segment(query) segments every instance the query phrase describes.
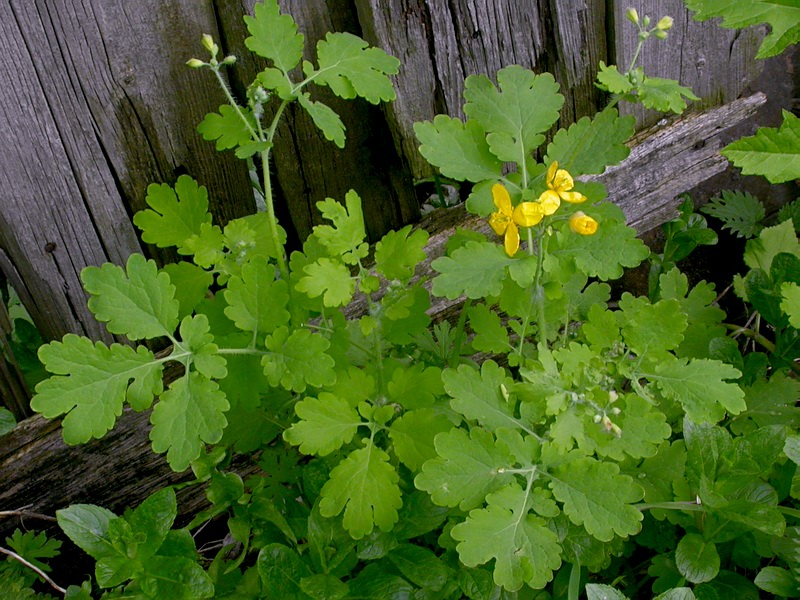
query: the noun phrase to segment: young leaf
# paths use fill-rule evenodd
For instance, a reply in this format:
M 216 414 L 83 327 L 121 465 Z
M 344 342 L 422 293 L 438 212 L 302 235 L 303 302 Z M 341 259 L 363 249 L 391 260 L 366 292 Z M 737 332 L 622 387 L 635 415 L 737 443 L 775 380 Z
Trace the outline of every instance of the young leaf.
M 431 408 L 423 408 L 409 411 L 394 421 L 389 429 L 389 435 L 394 447 L 395 453 L 399 460 L 413 472 L 417 472 L 425 461 L 437 457 L 434 445 L 434 439 L 437 434 L 448 431 L 454 426 L 447 416 Z
M 727 158 L 746 175 L 762 175 L 773 184 L 780 183 L 800 178 L 800 118 L 783 109 L 783 122 L 780 129 L 764 127 L 758 129 L 755 136 L 742 138 L 724 148 L 720 153 Z M 800 17 L 800 9 L 797 16 Z
M 328 307 L 346 306 L 351 300 L 355 291 L 355 281 L 346 265 L 338 261 L 327 258 L 320 258 L 315 262 L 307 265 L 302 269 L 305 274 L 296 285 L 297 290 L 307 294 L 311 299 L 322 295 L 324 305 Z
M 601 541 L 610 541 L 615 535 L 624 537 L 638 533 L 641 528 L 642 513 L 631 505 L 643 497 L 643 489 L 629 477 L 619 473 L 619 468 L 615 463 L 601 462 L 587 457 L 565 463 L 554 469 L 550 474 L 551 481 L 550 486 L 556 499 L 563 503 L 563 509 L 573 523 L 583 526 L 593 536 Z
M 755 197 L 747 192 L 725 190 L 721 192 L 721 196 L 713 199 L 699 209 L 703 212 L 722 221 L 724 229 L 728 229 L 737 236 L 749 239 L 758 235 L 763 228 L 762 221 L 765 215 L 764 205 Z
M 629 77 L 619 72 L 617 66 L 613 65 L 606 66 L 604 62 L 600 60 L 599 67 L 599 71 L 597 75 L 598 87 L 613 94 L 625 94 L 633 90 L 634 86 Z
M 171 356 L 185 365 L 187 369 L 192 365 L 202 375 L 210 379 L 214 378 L 221 379 L 227 376 L 226 359 L 218 353 L 218 347 L 210 330 L 210 325 L 207 315 L 199 314 L 191 317 L 184 317 L 179 330 L 181 339 Z M 182 358 L 180 353 L 186 353 Z
M 175 492 L 172 488 L 168 487 L 155 492 L 136 508 L 124 517 L 129 524 L 137 539 L 137 549 L 136 558 L 141 560 L 155 554 L 164 542 L 177 516 L 177 506 Z
M 351 442 L 359 426 L 366 425 L 356 411 L 347 401 L 327 392 L 321 392 L 318 398 L 308 397 L 296 404 L 295 411 L 300 420 L 284 431 L 283 438 L 292 445 L 299 445 L 299 450 L 305 454 L 313 454 L 325 456 Z
M 785 221 L 775 226 L 766 228 L 761 231 L 758 238 L 748 240 L 745 248 L 744 259 L 745 264 L 752 269 L 761 269 L 766 273 L 770 272 L 774 257 L 781 253 L 789 253 L 800 258 L 800 244 L 791 221 Z
M 507 328 L 503 325 L 499 316 L 484 304 L 477 304 L 469 309 L 469 320 L 470 326 L 475 333 L 471 346 L 477 351 L 495 353 L 507 352 L 512 349 Z
M 458 119 L 454 119 L 444 115 L 437 115 L 432 122 L 418 122 L 414 124 L 414 131 L 421 144 L 419 151 L 425 159 L 440 170 L 442 175 L 460 181 L 470 181 L 475 183 L 488 179 L 498 180 L 502 175 L 503 162 L 493 155 L 486 140 L 486 132 L 477 122 L 471 120 L 464 123 Z
M 665 396 L 679 402 L 683 407 L 688 418 L 696 423 L 710 422 L 715 423 L 724 418 L 727 412 L 735 415 L 745 410 L 744 393 L 739 386 L 725 380 L 734 380 L 741 376 L 741 372 L 731 366 L 716 360 L 704 359 L 681 359 L 674 361 L 663 361 L 656 366 L 655 373 L 648 373 L 644 375 L 656 384 Z
M 315 83 L 329 86 L 334 93 L 340 97 L 346 99 L 361 97 L 373 104 L 394 100 L 396 96 L 392 83 L 388 76 L 398 73 L 400 61 L 378 48 L 371 47 L 362 39 L 349 33 L 327 33 L 325 39 L 317 42 L 317 54 L 319 69 L 314 71 L 310 64 L 304 63 L 304 72 L 307 77 L 312 77 Z
M 232 276 L 223 295 L 228 305 L 224 310 L 226 316 L 234 322 L 239 329 L 253 332 L 270 333 L 289 322 L 290 315 L 286 308 L 289 298 L 288 287 L 284 280 L 275 281 L 275 270 L 273 266 L 261 260 L 253 260 L 243 264 L 240 276 Z
M 630 148 L 624 144 L 634 133 L 635 118 L 631 116 L 620 117 L 615 109 L 608 109 L 599 113 L 592 119 L 584 117 L 566 129 L 559 130 L 547 148 L 546 163 L 558 162 L 559 168 L 567 170 L 573 176 L 602 173 L 607 166 L 617 164 L 629 156 Z
M 800 8 L 793 2 L 746 0 L 740 0 L 734 3 L 709 0 L 686 0 L 687 7 L 694 12 L 693 19 L 704 20 L 716 17 L 722 17 L 721 27 L 739 29 L 764 22 L 770 25 L 770 32 L 763 41 L 758 51 L 757 58 L 765 58 L 779 54 L 790 45 L 800 41 Z
M 216 141 L 216 150 L 220 151 L 247 145 L 252 140 L 256 126 L 255 120 L 250 110 L 246 108 L 239 109 L 244 116 L 244 120 L 240 115 L 231 105 L 221 105 L 218 113 L 208 113 L 197 127 L 197 131 L 207 141 Z
M 686 100 L 700 100 L 689 87 L 681 86 L 676 80 L 653 77 L 644 77 L 643 81 L 637 85 L 638 97 L 644 107 L 662 112 L 671 111 L 680 115 L 686 108 Z
M 30 407 L 50 419 L 66 414 L 62 423 L 64 439 L 69 444 L 86 443 L 91 437 L 100 438 L 113 427 L 117 416 L 121 415 L 123 402 L 127 399 L 134 409 L 143 410 L 149 407 L 154 396 L 162 392 L 162 365 L 143 345 L 135 349 L 117 344 L 107 347 L 100 342 L 92 344 L 91 340 L 68 333 L 60 342 L 52 342 L 39 348 L 39 359 L 54 376 L 39 383 Z
M 148 186 L 146 200 L 150 208 L 136 213 L 133 218 L 133 222 L 142 232 L 142 240 L 162 248 L 173 246 L 181 248 L 189 237 L 200 234 L 202 225 L 211 222 L 212 218 L 208 211 L 208 195 L 205 187 L 199 186 L 197 182 L 187 175 L 181 175 L 173 188 L 166 184 L 152 184 Z
M 561 564 L 561 550 L 557 537 L 547 526 L 544 520 L 529 513 L 527 495 L 517 484 L 511 484 L 488 496 L 486 508 L 471 510 L 466 521 L 455 526 L 451 531 L 452 538 L 460 542 L 457 547 L 461 561 L 471 568 L 495 559 L 494 582 L 510 591 L 518 590 L 524 583 L 534 588 L 542 588 L 552 579 L 553 573 Z
M 474 419 L 491 430 L 501 427 L 520 429 L 532 433 L 527 425 L 514 415 L 513 407 L 504 396 L 504 390 L 510 389 L 514 382 L 506 374 L 504 369 L 500 367 L 491 359 L 482 364 L 480 371 L 468 365 L 460 365 L 457 370 L 449 369 L 443 372 L 442 378 L 446 391 L 453 398 L 450 402 L 452 408 L 469 419 Z
M 160 396 L 160 400 L 154 409 L 150 419 L 153 426 L 150 435 L 154 452 L 160 453 L 167 452 L 167 460 L 173 470 L 177 472 L 184 471 L 192 461 L 199 457 L 205 443 L 214 444 L 220 440 L 227 421 L 223 413 L 229 408 L 229 404 L 216 382 L 210 380 L 196 372 L 191 372 L 172 383 L 168 390 Z
M 171 335 L 177 326 L 179 305 L 175 297 L 175 289 L 166 273 L 159 273 L 155 261 L 145 259 L 141 254 L 132 254 L 127 261 L 127 272 L 120 267 L 108 262 L 101 267 L 86 267 L 80 275 L 85 288 L 92 295 L 87 304 L 97 320 L 106 323 L 110 333 L 126 335 L 130 340 L 149 339 Z
M 257 564 L 258 572 L 261 578 L 264 597 L 277 598 L 310 598 L 301 589 L 301 580 L 312 575 L 311 570 L 297 552 L 281 544 L 273 543 L 262 548 L 258 555 Z
M 289 391 L 304 392 L 307 386 L 319 387 L 335 384 L 336 375 L 333 369 L 335 362 L 325 351 L 331 346 L 327 339 L 306 329 L 294 330 L 290 336 L 288 328 L 280 327 L 271 335 L 266 338 L 265 344 L 269 352 L 262 359 L 262 365 L 271 385 L 276 386 L 280 385 Z
M 375 251 L 376 269 L 387 279 L 405 281 L 412 277 L 416 266 L 427 258 L 424 249 L 430 236 L 425 230 L 417 229 L 412 232 L 412 226 L 408 225 L 398 231 L 390 231 L 376 244 Z
M 720 558 L 714 543 L 705 541 L 701 535 L 693 533 L 688 533 L 679 541 L 675 554 L 675 558 L 678 569 L 687 580 L 693 583 L 702 583 L 714 579 L 719 572 Z
M 139 581 L 142 589 L 149 598 L 165 598 L 187 600 L 209 598 L 214 595 L 214 586 L 209 576 L 196 560 L 180 556 L 158 556 L 149 557 L 144 566 L 144 573 Z
M 176 288 L 175 297 L 179 304 L 179 311 L 178 318 L 180 319 L 193 313 L 198 304 L 203 300 L 214 280 L 213 274 L 189 262 L 181 262 L 166 264 L 162 270 L 167 273 L 171 282 Z
M 492 434 L 485 430 L 477 427 L 471 429 L 469 433 L 461 429 L 454 429 L 436 436 L 434 442 L 438 457 L 423 464 L 422 471 L 415 479 L 415 486 L 419 489 L 428 492 L 436 504 L 442 506 L 458 506 L 463 510 L 468 510 L 481 505 L 486 495 L 514 481 L 514 475 L 504 471 L 515 463 L 507 451 L 496 446 Z
M 245 44 L 248 49 L 257 54 L 272 61 L 278 68 L 287 73 L 299 64 L 303 54 L 304 36 L 297 32 L 297 26 L 293 18 L 287 14 L 281 14 L 277 0 L 265 0 L 254 5 L 254 16 L 245 16 L 244 21 L 251 36 L 245 39 Z
M 389 455 L 379 448 L 370 440 L 366 440 L 366 446 L 351 453 L 331 471 L 329 480 L 324 486 L 321 493 L 320 512 L 324 517 L 334 517 L 344 510 L 343 525 L 355 540 L 371 533 L 376 525 L 383 531 L 390 531 L 398 519 L 397 511 L 402 505 L 401 492 L 398 486 L 399 476 L 389 461 Z
M 366 237 L 361 201 L 357 193 L 353 190 L 349 190 L 345 197 L 346 207 L 330 197 L 315 204 L 324 218 L 333 222 L 333 226 L 327 225 L 319 225 L 314 228 L 314 235 L 327 249 L 331 254 L 341 256 L 345 263 L 353 265 L 358 264 L 359 259 L 365 258 L 368 253 L 368 246 L 364 241 Z
M 680 305 L 676 299 L 661 300 L 654 304 L 650 304 L 646 298 L 633 296 L 629 293 L 624 293 L 620 301 L 620 307 L 623 313 L 623 322 L 622 333 L 626 344 L 638 355 L 643 356 L 649 353 L 675 349 L 684 339 L 683 333 L 687 325 L 687 316 L 680 311 Z
M 431 267 L 440 274 L 433 280 L 432 295 L 455 299 L 464 293 L 468 298 L 476 299 L 500 294 L 503 280 L 507 277 L 507 268 L 513 261 L 499 245 L 489 242 L 477 242 L 471 241 L 455 251 L 450 257 L 446 256 L 438 258 L 431 263 Z
M 468 117 L 477 121 L 488 134 L 486 139 L 492 152 L 500 161 L 517 163 L 523 165 L 531 152 L 544 142 L 544 134 L 558 119 L 560 110 L 564 102 L 564 97 L 558 93 L 559 87 L 550 73 L 538 75 L 518 65 L 513 65 L 497 71 L 497 80 L 500 92 L 485 75 L 470 75 L 465 82 L 464 97 L 466 101 L 464 112 Z
M 60 528 L 74 543 L 92 557 L 97 560 L 107 556 L 114 556 L 119 553 L 112 545 L 108 537 L 109 522 L 118 517 L 108 510 L 98 506 L 83 504 L 74 504 L 67 508 L 56 511 L 56 517 Z
M 345 142 L 345 127 L 338 114 L 332 109 L 323 103 L 310 100 L 310 95 L 305 93 L 298 96 L 298 102 L 306 111 L 312 119 L 314 123 L 322 132 L 326 139 L 333 142 L 340 148 L 344 148 Z

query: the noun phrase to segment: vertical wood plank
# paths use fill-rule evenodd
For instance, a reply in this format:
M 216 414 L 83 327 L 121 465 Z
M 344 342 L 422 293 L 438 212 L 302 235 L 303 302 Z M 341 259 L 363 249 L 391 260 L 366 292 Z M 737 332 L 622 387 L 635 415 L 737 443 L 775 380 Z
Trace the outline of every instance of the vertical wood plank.
M 278 210 L 283 225 L 293 227 L 297 239 L 303 240 L 320 220 L 315 204 L 329 196 L 341 201 L 351 187 L 361 196 L 369 237 L 374 240 L 390 229 L 399 227 L 418 218 L 419 212 L 409 173 L 394 149 L 382 110 L 360 99 L 349 101 L 339 99 L 326 88 L 311 86 L 309 90 L 313 100 L 327 104 L 341 116 L 346 128 L 346 144 L 343 150 L 326 140 L 303 110 L 291 105 L 284 115 L 276 134 L 273 156 L 273 171 L 279 203 Z M 359 35 L 361 31 L 350 3 L 345 0 L 280 1 L 282 10 L 292 15 L 305 37 L 305 60 L 316 62 L 316 44 L 328 31 L 346 31 Z M 264 68 L 265 62 L 250 54 L 243 42 L 249 34 L 241 18 L 242 13 L 252 14 L 255 0 L 216 0 L 226 51 L 240 58 L 230 75 L 240 95 L 259 70 Z
M 493 79 L 499 68 L 518 63 L 537 72 L 552 72 L 566 98 L 560 125 L 568 125 L 579 118 L 597 112 L 599 96 L 593 84 L 599 60 L 606 60 L 605 3 L 599 0 L 578 0 L 569 3 L 543 0 L 466 0 L 459 2 L 437 2 L 433 0 L 405 0 L 389 3 L 378 0 L 355 0 L 362 26 L 369 40 L 399 57 L 404 62 L 397 80 L 399 99 L 387 109 L 396 145 L 411 166 L 415 178 L 429 177 L 433 170 L 419 154 L 412 128 L 414 122 L 432 119 L 437 112 L 463 118 L 463 87 L 465 76 L 482 73 Z
M 0 130 L 8 149 L 0 159 L 0 245 L 25 283 L 21 294 L 31 299 L 27 307 L 45 339 L 57 338 L 69 331 L 108 341 L 112 339 L 88 312 L 79 277 L 82 267 L 110 261 L 119 264 L 141 247 L 129 217 L 143 207 L 146 187 L 152 182 L 173 182 L 186 171 L 210 188 L 212 209 L 222 221 L 253 211 L 253 203 L 244 167 L 232 157 L 222 158 L 194 131 L 213 99 L 221 103 L 222 95 L 209 80 L 197 82 L 184 62 L 199 49 L 200 34 L 217 29 L 211 0 L 142 0 L 136 3 L 109 3 L 102 0 L 13 0 L 0 4 L 0 48 L 5 58 L 0 67 L 0 101 L 5 108 L 0 118 Z M 151 254 L 164 258 L 167 254 L 150 248 Z
M 647 39 L 643 47 L 639 62 L 648 76 L 676 79 L 683 85 L 690 87 L 701 100 L 692 104 L 692 108 L 699 110 L 728 103 L 738 98 L 757 77 L 761 70 L 761 64 L 754 59 L 765 32 L 763 26 L 740 30 L 722 29 L 715 20 L 700 22 L 694 20 L 682 0 L 638 0 L 630 2 L 614 1 L 613 25 L 616 62 L 621 72 L 627 71 L 637 46 L 637 28 L 624 17 L 628 6 L 637 8 L 640 19 L 649 14 L 652 20 L 651 27 L 663 16 L 672 16 L 675 22 L 667 40 Z M 636 115 L 639 128 L 652 125 L 664 116 L 659 113 L 623 103 L 620 107 L 620 113 Z

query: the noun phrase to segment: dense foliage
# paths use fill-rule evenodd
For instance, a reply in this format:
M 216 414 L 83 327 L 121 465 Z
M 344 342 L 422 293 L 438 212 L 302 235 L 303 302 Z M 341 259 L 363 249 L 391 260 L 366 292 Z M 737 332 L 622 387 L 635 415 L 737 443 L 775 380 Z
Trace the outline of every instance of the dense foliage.
M 262 170 L 255 191 L 265 210 L 219 227 L 209 213 L 206 189 L 187 176 L 148 188 L 148 207 L 133 218 L 147 243 L 175 248 L 187 260 L 162 267 L 136 254 L 123 266 L 89 267 L 81 274 L 95 317 L 134 344 L 109 346 L 73 335 L 40 347 L 39 358 L 52 376 L 38 384 L 31 407 L 50 418 L 63 416 L 63 438 L 72 445 L 105 435 L 126 404 L 136 411 L 151 410 L 151 445 L 177 472 L 191 468 L 211 504 L 186 527 L 173 528 L 178 512 L 175 491 L 166 487 L 121 516 L 95 505 L 73 505 L 56 513 L 61 530 L 96 562 L 93 580 L 65 591 L 71 598 L 514 598 L 655 596 L 659 598 L 758 598 L 758 588 L 786 598 L 800 595 L 800 449 L 797 366 L 800 313 L 800 250 L 790 209 L 778 224 L 765 224 L 751 197 L 730 193 L 705 210 L 748 241 L 735 289 L 750 317 L 744 325 L 729 324 L 711 283 L 691 284 L 675 265 L 698 245 L 716 241 L 704 218 L 685 202 L 679 219 L 665 226 L 666 248 L 653 256 L 600 185 L 577 179 L 625 160 L 634 123 L 614 108 L 619 100 L 638 101 L 650 108 L 682 111 L 692 91 L 630 68 L 601 65 L 598 85 L 613 96 L 607 109 L 559 131 L 544 145 L 564 101 L 552 76 L 513 66 L 465 81 L 465 121 L 443 115 L 415 126 L 422 154 L 447 178 L 472 184 L 466 209 L 487 218 L 498 238 L 460 230 L 447 243 L 446 254 L 432 261 L 432 282 L 419 277 L 429 235 L 410 226 L 387 234 L 369 250 L 358 192 L 316 204 L 326 221 L 288 258 L 273 206 L 268 163 L 276 125 L 286 105 L 297 101 L 327 138 L 342 147 L 346 132 L 337 115 L 305 90 L 324 84 L 340 97 L 389 102 L 399 61 L 350 34 L 330 34 L 317 45 L 317 65 L 302 62 L 303 80 L 294 80 L 305 43 L 293 20 L 269 0 L 247 18 L 249 50 L 271 62 L 249 87 L 246 106 L 238 105 L 225 86 L 217 46 L 209 36 L 202 41 L 211 58 L 188 63 L 217 75 L 230 100 L 197 128 L 203 136 Z M 7 544 L 43 575 L 60 544 L 41 535 L 17 533 Z M 29 597 L 38 572 L 12 559 L 0 565 L 0 597 Z M 650 295 L 612 297 L 609 282 L 651 258 Z M 226 520 L 228 536 L 213 558 L 198 552 L 191 531 L 210 520 Z M 431 296 L 463 303 L 457 323 L 430 321 Z M 670 18 L 654 25 L 630 11 L 641 40 L 666 37 Z M 261 471 L 244 479 L 229 467 L 239 455 L 248 455 Z M 165 385 L 164 366 L 180 362 L 183 374 Z M 152 340 L 168 340 L 171 351 L 157 357 L 147 344 Z M 790 131 L 758 134 L 779 147 Z M 763 141 L 728 152 L 757 152 Z

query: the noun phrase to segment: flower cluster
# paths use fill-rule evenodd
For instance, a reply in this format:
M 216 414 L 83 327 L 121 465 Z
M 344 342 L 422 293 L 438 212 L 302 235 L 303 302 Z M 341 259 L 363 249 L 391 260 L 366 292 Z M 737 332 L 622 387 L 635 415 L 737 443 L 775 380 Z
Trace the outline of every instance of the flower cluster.
M 500 182 L 492 187 L 492 194 L 494 203 L 498 210 L 490 216 L 489 223 L 496 234 L 504 236 L 504 246 L 508 256 L 514 256 L 519 248 L 520 242 L 519 227 L 532 227 L 541 222 L 544 217 L 554 214 L 560 206 L 562 200 L 576 205 L 585 201 L 586 197 L 574 190 L 574 180 L 566 170 L 558 169 L 558 163 L 554 161 L 549 166 L 546 176 L 547 189 L 533 202 L 523 202 L 514 207 L 507 189 Z M 591 217 L 578 210 L 569 220 L 570 229 L 581 235 L 592 235 L 597 231 L 598 223 Z

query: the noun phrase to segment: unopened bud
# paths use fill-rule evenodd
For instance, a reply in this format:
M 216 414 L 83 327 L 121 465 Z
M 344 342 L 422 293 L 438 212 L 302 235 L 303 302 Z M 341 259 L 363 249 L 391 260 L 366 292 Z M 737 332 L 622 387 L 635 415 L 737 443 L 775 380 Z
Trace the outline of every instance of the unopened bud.
M 649 16 L 645 16 L 642 21 L 643 27 L 646 28 L 648 27 L 651 21 L 650 17 Z
M 674 22 L 672 17 L 668 16 L 665 16 L 660 19 L 656 25 L 656 29 L 663 31 L 666 31 L 672 28 Z
M 611 410 L 612 414 L 617 415 L 621 414 L 621 409 L 618 407 L 613 407 Z
M 200 60 L 195 58 L 190 58 L 186 63 L 187 66 L 194 69 L 201 68 L 206 65 L 206 63 Z
M 600 423 L 600 422 L 602 419 L 601 415 L 597 414 L 596 414 L 593 419 L 594 423 Z
M 654 32 L 653 30 L 653 35 L 658 39 L 667 39 L 668 35 L 666 31 L 660 30 L 655 30 Z
M 633 23 L 638 25 L 639 21 L 639 18 L 637 10 L 635 8 L 629 7 L 626 12 L 626 18 Z
M 203 34 L 201 41 L 203 47 L 213 55 L 215 56 L 219 49 L 212 37 L 208 34 Z
M 232 65 L 236 62 L 237 58 L 233 55 L 228 55 L 222 62 L 221 60 L 221 65 Z

